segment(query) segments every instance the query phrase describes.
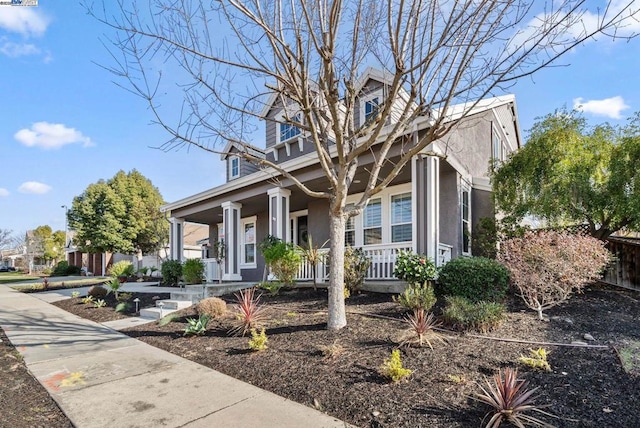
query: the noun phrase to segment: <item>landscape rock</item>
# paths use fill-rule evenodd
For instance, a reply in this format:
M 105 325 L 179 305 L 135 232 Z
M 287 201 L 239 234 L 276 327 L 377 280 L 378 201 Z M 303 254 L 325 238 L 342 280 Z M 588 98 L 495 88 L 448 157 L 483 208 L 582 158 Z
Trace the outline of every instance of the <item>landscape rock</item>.
M 583 338 L 588 341 L 594 341 L 595 339 L 591 334 L 587 333 L 585 334 L 584 334 Z

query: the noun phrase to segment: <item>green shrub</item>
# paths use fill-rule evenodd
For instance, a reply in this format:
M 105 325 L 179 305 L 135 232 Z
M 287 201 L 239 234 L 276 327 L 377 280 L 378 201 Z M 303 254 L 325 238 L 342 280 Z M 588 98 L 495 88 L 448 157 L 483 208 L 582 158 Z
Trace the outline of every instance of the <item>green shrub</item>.
M 431 309 L 436 302 L 436 297 L 433 288 L 429 283 L 421 284 L 414 283 L 408 286 L 403 293 L 393 297 L 394 302 L 398 303 L 406 309 L 410 311 L 418 309 L 422 309 L 427 312 Z
M 182 264 L 177 260 L 168 260 L 162 263 L 161 270 L 162 277 L 164 283 L 170 286 L 176 286 L 178 283 L 182 275 Z
M 201 259 L 193 258 L 185 261 L 182 267 L 182 275 L 185 282 L 189 284 L 199 284 L 203 282 L 204 272 L 204 265 Z
M 441 295 L 450 296 L 461 296 L 475 302 L 484 301 L 500 301 L 505 298 L 509 283 L 509 271 L 506 267 L 494 260 L 480 257 L 459 257 L 449 262 L 441 268 L 439 272 L 436 291 Z
M 268 282 L 270 281 L 266 281 L 258 284 L 257 287 L 266 290 L 269 295 L 273 297 L 278 295 L 280 290 L 283 286 L 284 285 L 280 282 L 276 281 Z
M 67 269 L 68 271 L 69 266 L 68 262 L 63 260 L 63 261 L 58 262 L 52 273 L 53 276 L 64 276 L 68 275 Z
M 412 370 L 404 368 L 401 361 L 400 355 L 400 351 L 396 349 L 392 351 L 390 359 L 384 361 L 383 365 L 380 368 L 380 374 L 384 377 L 394 382 L 397 382 L 409 376 L 412 372 Z
M 110 267 L 109 271 L 109 275 L 115 277 L 122 277 L 120 276 L 128 277 L 134 275 L 135 271 L 133 265 L 130 261 L 124 260 L 115 263 Z
M 479 218 L 479 222 L 474 227 L 472 232 L 471 247 L 472 252 L 475 256 L 484 257 L 492 259 L 496 259 L 497 254 L 498 232 L 498 228 L 494 218 L 487 217 Z
M 80 266 L 70 265 L 67 267 L 66 274 L 69 275 L 80 275 L 82 271 Z
M 369 268 L 371 261 L 364 253 L 362 249 L 355 249 L 349 246 L 346 246 L 344 254 L 344 273 L 345 297 L 349 297 L 350 293 L 359 291 L 364 283 L 367 271 Z
M 281 243 L 280 246 L 286 247 L 286 251 L 283 251 L 279 257 L 271 263 L 270 267 L 272 272 L 280 282 L 281 282 L 285 285 L 294 285 L 301 261 L 300 255 L 296 252 L 291 244 L 287 243 Z
M 95 285 L 95 286 L 90 287 L 88 291 L 87 292 L 87 296 L 90 296 L 96 299 L 104 298 L 108 293 L 108 291 L 105 287 Z
M 437 271 L 435 265 L 432 260 L 423 255 L 415 254 L 411 252 L 407 252 L 401 251 L 398 255 L 394 269 L 394 276 L 411 284 L 423 284 L 431 281 L 435 278 Z
M 130 311 L 131 307 L 131 304 L 128 302 L 121 302 L 117 304 L 115 308 L 115 312 L 122 313 Z
M 498 326 L 504 319 L 505 306 L 501 304 L 492 302 L 473 302 L 463 297 L 457 296 L 448 296 L 446 299 L 447 304 L 443 312 L 443 319 L 445 323 L 456 329 L 463 330 L 477 330 L 482 332 L 486 332 Z

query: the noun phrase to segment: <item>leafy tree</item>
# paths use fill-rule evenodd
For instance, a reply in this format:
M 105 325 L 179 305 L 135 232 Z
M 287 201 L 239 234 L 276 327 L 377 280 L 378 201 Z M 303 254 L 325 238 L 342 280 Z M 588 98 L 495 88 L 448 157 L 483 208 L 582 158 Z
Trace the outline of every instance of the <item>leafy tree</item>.
M 297 127 L 315 150 L 328 190 L 307 187 L 300 177 L 246 148 L 235 154 L 291 181 L 310 197 L 326 199 L 329 203 L 330 249 L 328 329 L 336 330 L 346 326 L 344 295 L 344 236 L 346 220 L 360 214 L 372 196 L 380 193 L 418 153 L 424 152 L 435 140 L 445 145 L 442 152 L 433 149 L 427 153 L 436 157 L 448 152 L 446 134 L 472 112 L 478 100 L 513 84 L 516 79 L 535 73 L 596 34 L 622 36 L 624 29 L 616 30 L 635 18 L 633 2 L 612 2 L 598 11 L 587 11 L 583 0 L 568 0 L 560 2 L 508 1 L 490 2 L 421 0 L 396 1 L 252 0 L 226 0 L 208 2 L 149 0 L 143 8 L 137 3 L 117 2 L 118 12 L 114 13 L 111 1 L 96 9 L 93 16 L 120 32 L 113 41 L 114 73 L 127 80 L 127 88 L 147 102 L 155 119 L 171 136 L 163 147 L 168 150 L 191 145 L 219 154 L 229 141 L 242 148 L 253 132 L 269 96 L 285 105 L 284 117 L 266 120 Z M 357 122 L 360 77 L 368 64 L 386 72 L 385 98 L 381 100 L 374 120 Z M 358 168 L 375 148 L 376 156 L 367 170 L 367 178 L 361 198 L 350 206 L 345 202 Z M 178 116 L 167 115 L 163 98 L 172 86 L 182 91 L 183 102 Z M 454 120 L 447 109 L 458 102 L 467 102 Z M 166 61 L 171 73 L 155 72 L 158 57 Z M 425 123 L 425 132 L 414 132 L 417 122 Z M 402 144 L 396 157 L 392 154 Z
M 64 247 L 65 235 L 63 231 L 57 231 L 53 234 L 51 227 L 47 225 L 36 227 L 33 233 L 31 245 L 35 255 L 40 255 L 45 262 L 49 263 L 64 258 Z
M 511 156 L 493 175 L 494 194 L 497 208 L 507 214 L 513 223 L 527 216 L 533 216 L 546 220 L 552 225 L 587 223 L 592 236 L 602 239 L 623 228 L 640 230 L 640 120 L 639 114 L 625 127 L 618 128 L 605 124 L 589 127 L 586 121 L 579 113 L 560 110 L 543 118 L 534 125 L 527 143 L 522 149 Z
M 102 180 L 90 185 L 80 196 L 75 197 L 68 214 L 69 226 L 76 232 L 75 241 L 81 250 L 91 252 L 118 252 L 130 254 L 139 251 L 150 253 L 162 247 L 168 239 L 168 224 L 158 209 L 164 202 L 157 188 L 137 170 L 126 173 L 120 171 L 111 179 L 106 182 Z

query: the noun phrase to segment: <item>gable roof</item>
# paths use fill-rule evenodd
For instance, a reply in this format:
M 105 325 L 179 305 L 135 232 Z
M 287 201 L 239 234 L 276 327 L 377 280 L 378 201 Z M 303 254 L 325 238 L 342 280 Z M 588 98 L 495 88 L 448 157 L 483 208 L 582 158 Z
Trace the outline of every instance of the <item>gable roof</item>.
M 264 150 L 250 144 L 246 143 L 240 143 L 236 141 L 229 141 L 223 150 L 221 154 L 221 160 L 225 160 L 232 154 L 230 149 L 235 148 L 241 152 L 245 151 L 252 155 L 257 157 L 264 158 L 265 154 Z

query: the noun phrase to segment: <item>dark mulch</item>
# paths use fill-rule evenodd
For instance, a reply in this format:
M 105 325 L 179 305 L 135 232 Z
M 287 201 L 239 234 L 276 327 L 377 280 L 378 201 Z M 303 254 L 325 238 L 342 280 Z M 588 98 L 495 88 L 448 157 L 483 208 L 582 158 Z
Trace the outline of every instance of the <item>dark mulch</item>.
M 594 286 L 584 294 L 575 296 L 566 304 L 548 311 L 551 321 L 538 321 L 535 313 L 525 308 L 516 300 L 509 302 L 508 320 L 488 335 L 495 337 L 545 342 L 569 342 L 583 339 L 585 332 L 596 338 L 593 344 L 612 345 L 606 349 L 571 348 L 547 345 L 552 372 L 539 372 L 518 364 L 516 359 L 538 345 L 490 340 L 463 335 L 451 334 L 448 345 L 436 344 L 435 348 L 402 348 L 403 364 L 414 371 L 408 381 L 390 385 L 378 372 L 378 368 L 397 346 L 397 339 L 404 327 L 400 322 L 349 314 L 347 327 L 337 332 L 326 331 L 326 291 L 298 290 L 288 291 L 275 298 L 264 297 L 271 319 L 267 328 L 269 350 L 258 353 L 248 352 L 247 338 L 228 337 L 227 332 L 232 322 L 232 317 L 212 321 L 205 337 L 183 337 L 186 317 L 196 315 L 192 308 L 182 311 L 178 320 L 162 327 L 154 323 L 130 329 L 126 333 L 148 343 L 306 405 L 318 407 L 327 413 L 360 427 L 459 427 L 480 426 L 488 409 L 467 397 L 478 389 L 476 383 L 506 367 L 518 367 L 522 377 L 530 381 L 531 387 L 539 387 L 537 403 L 550 406 L 546 410 L 561 418 L 547 420 L 557 426 L 578 427 L 603 427 L 640 426 L 640 377 L 626 373 L 614 348 L 640 339 L 640 293 Z M 403 313 L 387 294 L 361 294 L 348 299 L 348 311 L 383 315 L 400 319 Z M 326 359 L 318 348 L 335 343 L 345 348 L 344 353 L 332 359 Z
M 97 308 L 91 303 L 84 303 L 81 297 L 62 300 L 53 303 L 53 305 L 84 318 L 97 322 L 105 322 L 129 317 L 137 315 L 134 299 L 140 298 L 139 309 L 155 306 L 155 301 L 159 299 L 167 299 L 171 296 L 167 293 L 159 293 L 155 294 L 145 293 L 126 293 L 132 296 L 128 301 L 129 304 L 128 309 L 123 312 L 115 312 L 115 308 L 118 303 L 113 292 L 104 297 L 106 307 Z
M 7 338 L 4 332 L 1 328 L 0 331 L 0 426 L 4 427 L 21 428 L 45 427 L 50 428 L 73 428 L 72 424 L 49 395 L 45 389 L 28 371 L 20 355 Z

